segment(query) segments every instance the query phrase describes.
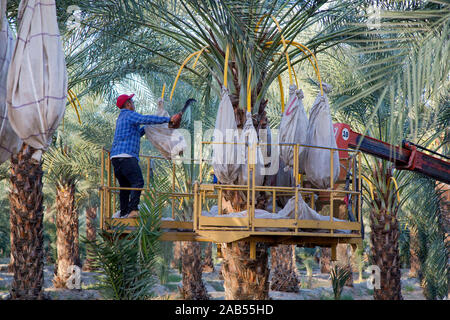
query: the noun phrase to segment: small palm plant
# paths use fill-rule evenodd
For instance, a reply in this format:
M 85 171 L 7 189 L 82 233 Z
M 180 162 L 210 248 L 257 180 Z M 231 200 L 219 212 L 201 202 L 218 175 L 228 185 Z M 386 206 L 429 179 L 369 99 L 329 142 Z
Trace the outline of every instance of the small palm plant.
M 183 241 L 180 246 L 181 260 L 182 287 L 180 288 L 180 292 L 184 299 L 189 300 L 205 300 L 209 299 L 206 288 L 202 279 L 202 273 L 201 248 L 198 242 Z M 192 194 L 195 180 L 199 180 L 201 171 L 201 176 L 205 177 L 209 169 L 209 166 L 200 166 L 192 162 L 186 163 L 175 164 L 176 167 L 174 181 L 174 191 L 186 194 Z M 193 196 L 187 198 L 183 198 L 180 204 L 177 203 L 174 208 L 176 217 L 182 221 L 192 221 L 193 217 Z M 171 176 L 171 172 L 169 167 L 160 167 L 155 170 L 157 176 Z
M 350 276 L 350 271 L 347 269 L 343 268 L 337 264 L 336 264 L 331 268 L 330 272 L 330 276 L 332 284 L 334 296 L 335 301 L 336 300 L 340 300 L 341 294 L 343 289 L 346 282 Z
M 302 262 L 306 269 L 307 284 L 307 288 L 310 289 L 312 286 L 313 268 L 315 263 L 314 258 L 314 256 L 313 256 L 307 252 L 305 252 L 300 255 L 302 259 Z
M 165 242 L 161 242 L 161 252 L 159 256 L 158 256 L 156 260 L 158 276 L 161 285 L 167 284 L 169 282 L 169 278 L 170 264 L 172 260 L 173 244 L 172 242 L 164 241 Z
M 359 276 L 358 280 L 360 283 L 363 282 L 363 271 L 365 266 L 364 255 L 364 251 L 362 248 L 358 248 L 355 253 L 355 264 L 358 270 L 358 276 Z
M 150 289 L 155 283 L 156 260 L 160 252 L 160 230 L 161 212 L 167 204 L 167 196 L 156 191 L 155 185 L 162 181 L 155 181 L 150 189 L 146 193 L 140 211 L 137 227 L 127 234 L 125 225 L 118 226 L 112 233 L 100 231 L 100 239 L 95 241 L 83 240 L 87 245 L 88 253 L 96 268 L 102 271 L 103 275 L 98 277 L 101 292 L 105 298 L 117 300 L 141 300 L 151 297 Z M 158 179 L 167 179 L 162 177 Z

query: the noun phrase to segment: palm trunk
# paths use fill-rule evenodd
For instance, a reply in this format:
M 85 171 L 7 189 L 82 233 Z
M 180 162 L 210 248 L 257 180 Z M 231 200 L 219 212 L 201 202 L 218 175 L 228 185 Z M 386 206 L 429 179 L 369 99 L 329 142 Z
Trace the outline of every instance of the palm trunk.
M 353 287 L 353 271 L 351 263 L 351 254 L 349 249 L 350 249 L 348 244 L 338 244 L 336 250 L 336 256 L 337 262 L 341 267 L 343 269 L 348 271 L 350 275 L 344 285 L 346 286 Z
M 450 185 L 441 183 L 442 182 L 437 182 L 436 190 L 440 190 L 437 192 L 442 192 L 441 197 L 440 204 L 440 208 L 442 216 L 442 223 L 445 234 L 444 242 L 447 249 L 447 256 L 450 257 Z M 447 274 L 447 278 L 448 288 L 450 292 L 450 271 Z M 447 129 L 447 137 L 450 133 L 450 129 Z
M 202 265 L 200 257 L 201 257 L 201 248 L 198 242 L 183 241 L 181 245 L 182 273 L 182 285 L 181 292 L 184 299 L 189 300 L 208 300 L 209 298 L 207 291 L 202 279 Z
M 208 242 L 207 246 L 205 249 L 205 253 L 203 267 L 203 272 L 214 272 L 214 266 L 212 256 L 212 243 L 210 242 Z
M 387 212 L 383 207 L 380 211 L 376 208 L 371 208 L 370 214 L 371 228 L 371 238 L 372 246 L 371 250 L 373 263 L 380 268 L 380 277 L 381 289 L 374 289 L 374 300 L 402 300 L 401 289 L 401 275 L 399 254 L 398 245 L 399 232 L 398 227 L 398 222 L 396 216 L 396 212 Z
M 234 245 L 230 243 L 221 243 L 223 259 L 221 271 L 224 281 L 225 299 L 230 300 L 265 300 L 269 299 L 269 277 L 270 271 L 268 265 L 268 246 L 264 243 L 256 243 L 256 260 L 250 259 L 250 246 L 248 242 L 235 242 Z M 231 212 L 237 212 L 245 210 L 244 202 L 237 192 L 224 193 L 227 196 L 231 196 L 228 202 L 226 198 L 222 199 L 224 203 L 223 208 L 229 207 Z
M 279 245 L 279 246 L 271 248 L 271 267 L 272 273 L 271 286 L 271 290 L 287 292 L 299 292 L 299 284 L 298 275 L 295 256 L 295 245 Z
M 96 237 L 96 223 L 97 207 L 88 207 L 86 210 L 86 236 L 87 240 L 92 242 L 95 241 Z M 90 256 L 89 252 L 88 251 L 87 255 L 83 268 L 84 271 L 91 271 L 95 270 L 93 259 Z
M 329 248 L 321 248 L 321 252 L 320 263 L 321 273 L 330 273 L 331 269 L 330 267 L 331 263 L 331 249 Z
M 351 276 L 346 280 L 345 286 L 353 287 L 352 265 L 351 260 L 351 252 L 348 244 L 338 244 L 336 247 L 336 256 L 337 262 L 341 268 L 349 271 Z M 330 273 L 331 269 L 331 248 L 321 248 L 321 273 Z M 347 206 L 343 201 L 339 200 L 339 201 L 335 200 L 334 205 L 338 207 L 338 215 L 335 214 L 334 217 L 342 220 L 348 220 L 347 211 Z
M 246 242 L 239 242 L 234 245 L 230 244 L 222 244 L 223 263 L 221 272 L 224 279 L 225 298 L 228 300 L 265 300 L 269 299 L 269 277 L 270 271 L 268 265 L 268 246 L 263 243 L 256 243 L 256 260 L 250 259 L 250 245 Z M 223 192 L 222 207 L 229 212 L 238 212 L 246 209 L 246 203 L 238 191 Z M 244 110 L 239 108 L 239 96 L 231 94 L 230 98 L 232 102 L 238 129 L 242 129 L 246 118 Z M 254 126 L 256 130 L 265 129 L 267 125 L 267 118 L 264 109 L 268 101 L 263 101 L 260 106 Z M 265 209 L 267 201 L 264 196 L 258 193 L 256 197 L 255 208 Z M 237 93 L 240 86 L 237 78 L 233 77 Z
M 442 217 L 442 221 L 443 229 L 445 233 L 445 241 L 448 252 L 450 256 L 450 184 L 445 184 L 441 182 L 436 182 L 436 190 L 440 195 L 440 209 Z M 450 271 L 449 276 L 450 278 Z M 450 280 L 449 283 L 450 286 Z
M 250 259 L 250 245 L 246 242 L 238 242 L 234 244 L 222 244 L 223 261 L 222 272 L 224 279 L 225 299 L 230 300 L 267 300 L 269 296 L 269 282 L 268 280 L 270 271 L 268 267 L 268 248 L 265 243 L 256 243 L 256 259 Z
M 171 263 L 171 268 L 176 269 L 180 269 L 179 266 L 180 266 L 181 258 L 181 243 L 180 241 L 176 241 L 175 243 L 174 241 L 173 252 L 173 257 Z
M 336 257 L 337 261 L 343 269 L 349 271 L 350 275 L 346 281 L 345 286 L 353 287 L 353 277 L 351 259 L 352 254 L 349 244 L 338 244 L 336 248 Z M 348 218 L 347 208 L 346 203 L 342 201 L 339 205 L 338 216 L 337 218 L 343 220 L 347 220 Z
M 12 299 L 43 299 L 43 294 L 42 289 L 44 277 L 43 278 L 44 265 L 43 234 L 43 207 L 42 178 L 43 174 L 42 167 L 42 161 L 38 162 L 31 158 L 33 154 L 36 150 L 30 146 L 24 143 L 18 154 L 11 157 L 11 169 L 10 182 L 11 188 L 9 196 L 10 204 L 11 256 L 12 256 L 11 267 L 14 276 L 11 288 L 11 293 Z
M 53 283 L 56 288 L 65 288 L 69 277 L 68 268 L 71 266 L 79 264 L 78 233 L 78 215 L 75 206 L 75 184 L 66 184 L 68 185 L 58 186 L 57 189 L 56 203 L 57 209 L 56 219 L 57 237 L 57 267 Z
M 420 272 L 421 268 L 421 265 L 419 257 L 420 245 L 418 237 L 417 230 L 412 228 L 410 230 L 410 268 L 409 277 L 419 278 L 420 280 L 421 276 Z

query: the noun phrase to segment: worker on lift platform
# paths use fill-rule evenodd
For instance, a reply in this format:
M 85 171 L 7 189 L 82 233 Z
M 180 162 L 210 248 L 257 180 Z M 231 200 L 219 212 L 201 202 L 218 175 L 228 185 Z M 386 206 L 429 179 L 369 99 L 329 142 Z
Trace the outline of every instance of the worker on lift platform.
M 181 121 L 181 113 L 176 114 L 171 117 L 162 117 L 151 115 L 142 115 L 136 112 L 134 103 L 132 99 L 134 94 L 129 95 L 123 94 L 118 97 L 116 103 L 117 107 L 121 110 L 116 122 L 116 128 L 110 156 L 111 162 L 114 168 L 114 173 L 119 182 L 120 187 L 133 188 L 143 188 L 144 181 L 139 164 L 140 139 L 145 133 L 143 125 L 169 123 L 169 128 L 178 128 Z M 120 190 L 120 210 L 113 215 L 113 218 L 134 218 L 139 215 L 138 206 L 140 200 L 141 190 Z

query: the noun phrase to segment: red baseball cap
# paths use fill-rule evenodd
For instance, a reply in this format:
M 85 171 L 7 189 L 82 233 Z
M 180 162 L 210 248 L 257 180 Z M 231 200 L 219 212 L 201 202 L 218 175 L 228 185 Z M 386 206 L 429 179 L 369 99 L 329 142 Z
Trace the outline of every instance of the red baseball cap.
M 123 94 L 124 95 L 120 95 L 117 99 L 117 100 L 116 104 L 118 108 L 122 108 L 124 103 L 128 100 L 132 98 L 135 95 L 133 94 L 129 95 Z

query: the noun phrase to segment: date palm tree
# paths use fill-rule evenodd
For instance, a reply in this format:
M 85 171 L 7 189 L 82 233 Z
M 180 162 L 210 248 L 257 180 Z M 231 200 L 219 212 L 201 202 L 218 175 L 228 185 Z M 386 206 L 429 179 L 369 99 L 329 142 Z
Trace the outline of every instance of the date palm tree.
M 181 241 L 180 246 L 182 285 L 180 289 L 183 299 L 192 300 L 208 300 L 209 296 L 207 292 L 206 287 L 202 279 L 203 265 L 201 258 L 201 247 L 199 242 L 187 241 Z M 193 188 L 194 182 L 198 179 L 200 170 L 199 165 L 192 163 L 184 163 L 176 165 L 175 178 L 175 191 L 182 193 L 193 193 Z M 181 203 L 176 202 L 171 204 L 176 206 L 174 208 L 178 219 L 182 221 L 192 221 L 193 217 L 193 197 L 189 198 L 183 198 Z M 156 168 L 155 175 L 170 176 L 172 167 L 162 167 Z M 203 177 L 208 170 L 207 166 L 202 166 Z
M 212 254 L 212 243 L 210 242 L 208 242 L 204 251 L 204 257 L 203 268 L 203 272 L 214 272 L 214 266 Z
M 446 235 L 445 214 L 441 205 L 442 189 L 436 190 L 435 180 L 424 177 L 420 177 L 415 181 L 417 186 L 409 188 L 414 189 L 414 195 L 408 200 L 402 213 L 401 218 L 414 233 L 414 242 L 411 241 L 410 246 L 414 248 L 415 260 L 411 262 L 411 272 L 413 267 L 413 262 L 417 277 L 423 289 L 423 293 L 426 299 L 442 299 L 447 297 L 449 281 L 448 276 L 449 272 L 448 259 L 449 255 L 446 240 Z
M 410 254 L 410 268 L 409 277 L 420 278 L 421 278 L 421 274 L 420 261 L 419 257 L 420 247 L 419 236 L 417 228 L 410 225 L 409 230 L 410 240 L 409 238 Z
M 347 41 L 352 50 L 347 51 L 344 59 L 340 60 L 341 70 L 353 68 L 352 72 L 335 73 L 331 83 L 338 87 L 338 93 L 334 96 L 336 120 L 352 124 L 352 129 L 394 145 L 401 145 L 403 139 L 427 146 L 446 128 L 440 118 L 446 109 L 438 101 L 448 95 L 448 67 L 449 5 L 444 3 L 428 2 L 399 2 L 379 1 L 378 24 L 370 26 L 365 35 L 365 42 L 355 38 Z M 374 290 L 374 299 L 401 299 L 400 272 L 400 261 L 398 251 L 398 242 L 399 236 L 398 218 L 399 209 L 415 192 L 406 188 L 416 177 L 408 172 L 395 170 L 387 161 L 375 161 L 371 156 L 363 156 L 363 168 L 372 186 L 372 193 L 365 184 L 368 194 L 365 199 L 370 211 L 371 243 L 371 258 L 381 269 L 381 290 Z M 430 194 L 421 194 L 427 198 Z M 330 67 L 328 73 L 334 71 Z
M 180 269 L 181 257 L 181 243 L 177 241 L 177 242 L 174 243 L 173 250 L 173 257 L 171 263 L 171 268 L 178 269 Z
M 299 283 L 300 283 L 297 270 L 295 254 L 295 245 L 280 245 L 271 249 L 271 271 L 272 273 L 271 290 L 281 291 L 288 292 L 299 292 Z
M 55 277 L 53 281 L 55 288 L 61 288 L 66 287 L 67 280 L 70 275 L 67 270 L 70 266 L 75 265 L 81 267 L 81 263 L 79 253 L 79 234 L 78 209 L 76 205 L 76 190 L 78 182 L 88 173 L 96 170 L 96 157 L 92 153 L 89 144 L 81 143 L 75 144 L 74 142 L 70 148 L 65 144 L 59 138 L 59 145 L 56 145 L 49 150 L 46 155 L 46 160 L 44 168 L 47 172 L 46 177 L 54 186 L 56 190 L 56 226 L 57 238 L 56 242 L 57 254 L 57 261 L 55 269 Z
M 97 228 L 96 224 L 97 224 L 96 220 L 97 214 L 97 207 L 93 206 L 86 208 L 86 239 L 91 242 L 96 240 L 97 234 Z M 91 271 L 95 270 L 93 259 L 88 255 L 87 256 L 83 264 L 83 270 L 86 271 Z
M 394 191 L 394 187 L 388 188 L 394 184 L 389 182 L 393 176 L 393 168 L 381 162 L 377 162 L 377 167 L 373 169 L 373 177 L 376 184 L 376 190 L 374 198 L 370 203 L 370 222 L 372 230 L 371 235 L 371 244 L 372 262 L 376 265 L 380 267 L 381 275 L 380 281 L 381 285 L 380 289 L 374 289 L 374 298 L 378 300 L 402 300 L 400 278 L 401 278 L 399 253 L 398 249 L 399 231 L 399 225 L 397 216 L 400 204 Z
M 43 195 L 42 191 L 43 185 L 42 180 L 43 174 L 42 165 L 42 161 L 38 162 L 31 157 L 36 150 L 24 143 L 19 153 L 11 157 L 10 190 L 9 196 L 10 204 L 10 213 L 11 251 L 12 259 L 11 268 L 14 276 L 10 291 L 12 299 L 18 299 L 31 300 L 44 298 L 43 290 L 44 272 L 43 229 Z

